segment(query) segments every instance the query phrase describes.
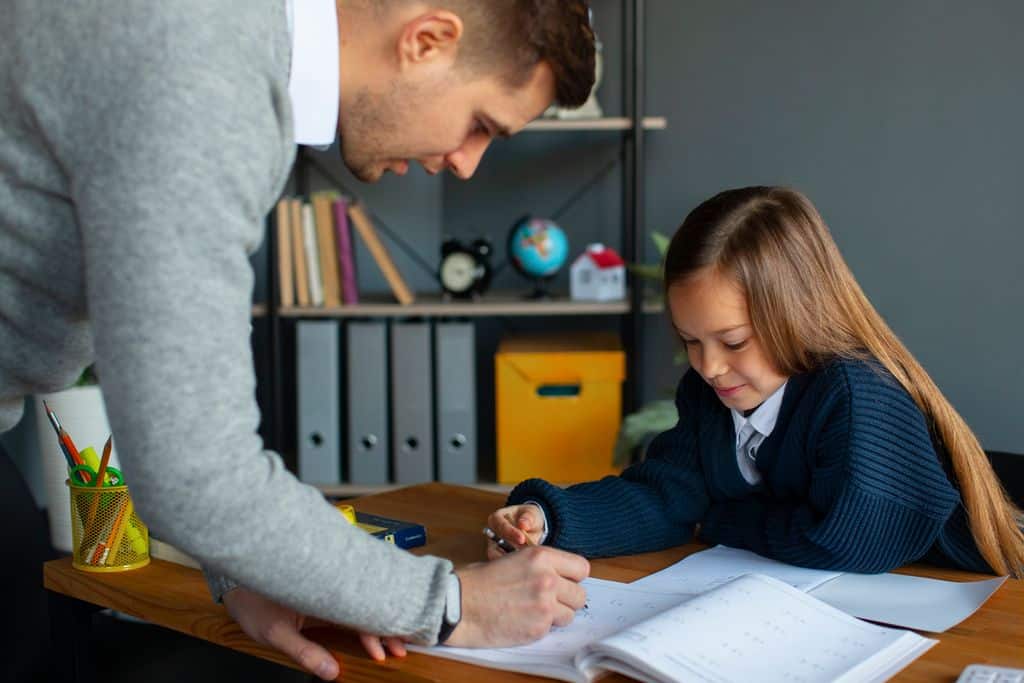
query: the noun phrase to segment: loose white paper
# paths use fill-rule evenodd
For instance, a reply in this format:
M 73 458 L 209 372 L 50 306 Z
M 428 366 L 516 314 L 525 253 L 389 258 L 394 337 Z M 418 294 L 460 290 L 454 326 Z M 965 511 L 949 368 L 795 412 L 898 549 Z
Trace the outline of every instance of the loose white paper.
M 942 632 L 961 622 L 977 610 L 1006 580 L 1005 576 L 985 580 L 968 582 L 955 582 L 890 573 L 871 575 L 847 573 L 811 591 L 811 595 L 847 613 L 860 618 L 883 623 L 932 632 Z
M 968 582 L 953 582 L 891 573 L 871 575 L 835 572 L 802 568 L 765 558 L 749 551 L 719 546 L 689 556 L 664 570 L 632 582 L 631 586 L 657 592 L 703 593 L 740 575 L 751 573 L 767 575 L 789 584 L 853 616 L 891 625 L 933 632 L 942 632 L 961 622 L 974 612 L 1002 585 L 1006 577 Z

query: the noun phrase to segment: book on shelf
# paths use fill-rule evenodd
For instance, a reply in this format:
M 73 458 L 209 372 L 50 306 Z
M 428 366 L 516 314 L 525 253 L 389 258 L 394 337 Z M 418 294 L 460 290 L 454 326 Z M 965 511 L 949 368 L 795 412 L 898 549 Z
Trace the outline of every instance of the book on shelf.
M 280 307 L 334 307 L 359 304 L 360 299 L 357 276 L 354 233 L 358 234 L 384 277 L 395 299 L 403 306 L 415 302 L 415 296 L 397 267 L 363 206 L 349 201 L 332 191 L 313 193 L 309 203 L 297 198 L 284 198 L 279 201 L 275 213 L 275 233 L 278 245 L 277 265 L 280 282 Z
M 594 579 L 584 580 L 588 604 L 567 627 L 556 627 L 539 641 L 519 647 L 483 649 L 409 646 L 413 650 L 490 667 L 586 683 L 613 671 L 646 682 L 692 681 L 780 683 L 798 681 L 805 683 L 885 681 L 937 643 L 913 632 L 881 626 L 858 620 L 780 580 L 761 574 L 745 574 L 696 596 L 647 591 L 619 583 Z
M 341 196 L 334 199 L 332 206 L 337 243 L 337 254 L 343 303 L 347 305 L 355 305 L 359 303 L 359 296 L 355 260 L 353 254 L 352 237 L 348 219 L 348 202 Z
M 409 305 L 416 299 L 401 275 L 383 244 L 361 204 L 355 202 L 349 206 L 349 217 L 353 225 L 370 252 L 374 260 L 384 276 L 397 300 L 403 305 Z
M 290 213 L 290 207 L 287 199 L 282 199 L 277 202 L 275 213 L 275 224 L 274 228 L 276 232 L 277 262 L 279 277 L 279 304 L 282 308 L 293 307 L 295 300 L 293 264 L 291 250 Z
M 339 278 L 338 248 L 336 242 L 332 206 L 336 194 L 331 192 L 319 192 L 312 195 L 312 202 L 317 239 L 319 262 L 323 288 L 323 301 L 325 307 L 336 307 L 341 305 L 342 299 L 341 282 Z
M 309 287 L 309 281 L 302 223 L 302 201 L 296 198 L 289 199 L 292 242 L 292 252 L 295 264 L 296 304 L 301 307 L 308 307 L 311 303 Z
M 310 302 L 312 306 L 319 307 L 324 305 L 323 281 L 321 276 L 316 231 L 312 206 L 307 202 L 302 202 L 302 225 L 303 243 L 309 284 Z

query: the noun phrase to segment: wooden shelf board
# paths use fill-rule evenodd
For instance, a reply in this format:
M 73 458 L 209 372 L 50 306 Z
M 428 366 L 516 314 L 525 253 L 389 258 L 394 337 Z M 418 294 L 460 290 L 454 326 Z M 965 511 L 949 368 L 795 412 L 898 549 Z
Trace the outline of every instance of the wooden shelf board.
M 538 119 L 531 122 L 522 130 L 526 132 L 593 131 L 618 131 L 631 129 L 633 125 L 632 119 L 628 117 L 605 117 L 596 119 Z M 648 130 L 662 130 L 667 128 L 667 121 L 665 117 L 650 116 L 643 119 L 643 129 Z
M 436 316 L 471 317 L 508 315 L 517 316 L 580 315 L 617 315 L 629 312 L 629 304 L 627 300 L 609 302 L 592 302 L 574 301 L 563 295 L 543 300 L 524 299 L 520 293 L 510 292 L 494 292 L 476 300 L 445 300 L 440 294 L 418 294 L 415 303 L 405 306 L 399 304 L 389 297 L 365 297 L 361 304 L 336 307 L 295 307 L 278 310 L 281 317 L 315 318 L 319 317 L 334 318 L 372 316 L 397 317 Z
M 583 302 L 573 301 L 563 296 L 543 301 L 528 300 L 511 293 L 490 294 L 479 301 L 445 301 L 438 295 L 418 295 L 417 301 L 409 306 L 403 306 L 382 296 L 371 297 L 369 301 L 358 305 L 327 308 L 323 307 L 294 307 L 278 310 L 278 316 L 290 318 L 404 317 L 438 316 L 471 317 L 503 316 L 598 315 L 621 315 L 629 312 L 629 301 L 599 302 Z M 643 314 L 660 314 L 665 310 L 662 301 L 648 301 L 643 304 Z M 267 306 L 264 302 L 253 305 L 252 313 L 253 317 L 265 317 L 268 313 Z

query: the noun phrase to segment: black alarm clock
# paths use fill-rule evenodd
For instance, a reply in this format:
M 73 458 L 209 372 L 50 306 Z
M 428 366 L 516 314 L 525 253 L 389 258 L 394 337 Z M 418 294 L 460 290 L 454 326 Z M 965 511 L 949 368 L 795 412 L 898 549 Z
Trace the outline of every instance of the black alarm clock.
M 481 295 L 485 292 L 491 281 L 492 271 L 489 259 L 492 250 L 491 246 L 486 240 L 478 239 L 467 245 L 455 239 L 449 239 L 442 244 L 438 278 L 446 295 L 458 298 L 470 298 Z

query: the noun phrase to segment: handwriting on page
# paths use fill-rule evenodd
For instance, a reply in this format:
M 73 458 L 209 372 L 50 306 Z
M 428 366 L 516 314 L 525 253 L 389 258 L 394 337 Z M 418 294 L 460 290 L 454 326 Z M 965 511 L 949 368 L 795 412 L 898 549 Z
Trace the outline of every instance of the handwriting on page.
M 607 639 L 607 645 L 625 650 L 669 676 L 698 675 L 707 680 L 750 680 L 794 683 L 835 679 L 881 648 L 898 639 L 901 633 L 854 620 L 801 593 L 784 590 L 760 577 L 746 576 L 712 592 L 701 595 L 642 624 L 637 625 Z M 793 649 L 794 643 L 809 643 L 796 654 Z
M 562 654 L 573 655 L 587 645 L 651 617 L 692 597 L 688 595 L 655 593 L 640 591 L 625 584 L 589 579 L 582 582 L 587 591 L 588 608 L 578 612 L 573 622 L 565 627 L 554 627 L 547 636 L 532 644 L 509 649 L 519 652 L 529 652 L 539 654 Z
M 628 584 L 589 578 L 581 583 L 587 593 L 587 608 L 577 612 L 576 617 L 567 627 L 553 628 L 549 634 L 534 643 L 517 647 L 481 649 L 436 648 L 435 652 L 443 656 L 459 655 L 462 659 L 521 665 L 526 662 L 535 661 L 559 665 L 571 668 L 574 655 L 587 645 L 653 616 L 692 597 L 691 595 L 653 593 L 633 588 Z

